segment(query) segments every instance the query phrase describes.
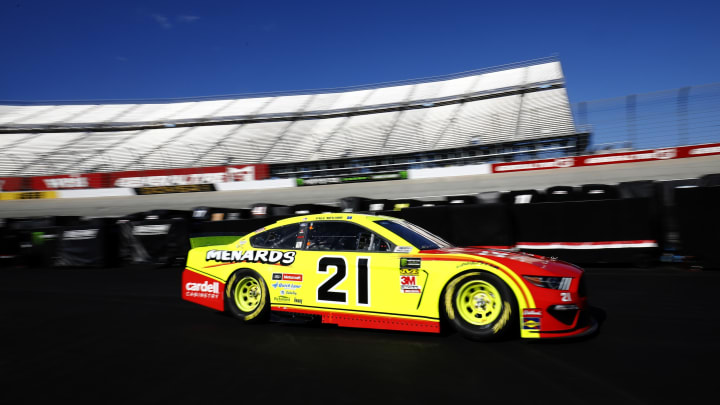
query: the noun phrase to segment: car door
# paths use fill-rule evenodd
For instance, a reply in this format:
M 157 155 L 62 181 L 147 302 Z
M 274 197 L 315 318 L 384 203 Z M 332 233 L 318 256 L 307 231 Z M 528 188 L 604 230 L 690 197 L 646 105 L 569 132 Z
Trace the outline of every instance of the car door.
M 422 284 L 424 277 L 419 276 L 419 269 L 411 269 L 412 275 L 403 274 L 401 263 L 404 255 L 393 252 L 394 246 L 378 234 L 358 224 L 347 221 L 313 221 L 306 224 L 307 236 L 304 240 L 303 252 L 299 252 L 295 264 L 304 269 L 303 304 L 314 307 L 349 312 L 384 315 L 400 315 L 416 313 L 422 293 Z

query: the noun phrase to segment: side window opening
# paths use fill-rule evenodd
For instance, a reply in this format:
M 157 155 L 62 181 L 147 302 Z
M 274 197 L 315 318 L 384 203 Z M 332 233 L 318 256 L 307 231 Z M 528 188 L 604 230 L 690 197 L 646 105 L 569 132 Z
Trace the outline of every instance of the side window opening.
M 317 222 L 311 223 L 309 227 L 310 233 L 306 244 L 307 250 L 361 251 L 391 251 L 390 244 L 384 239 L 370 231 L 358 225 L 352 223 L 336 221 L 338 222 Z
M 281 249 L 296 249 L 296 241 L 299 228 L 299 224 L 291 224 L 284 226 L 268 230 L 267 230 L 250 238 L 250 242 L 253 247 Z

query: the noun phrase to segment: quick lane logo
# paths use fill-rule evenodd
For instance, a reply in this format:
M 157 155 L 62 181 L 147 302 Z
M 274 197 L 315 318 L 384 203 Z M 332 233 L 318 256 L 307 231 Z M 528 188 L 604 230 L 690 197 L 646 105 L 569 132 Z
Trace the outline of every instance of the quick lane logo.
M 292 289 L 298 289 L 302 287 L 302 285 L 298 284 L 288 283 L 276 282 L 271 284 L 272 288 L 277 289 L 275 288 Z
M 246 251 L 238 250 L 234 251 L 222 250 L 209 250 L 206 255 L 206 261 L 227 262 L 244 262 L 270 264 L 290 265 L 294 262 L 296 252 L 292 251 L 286 251 L 252 250 Z

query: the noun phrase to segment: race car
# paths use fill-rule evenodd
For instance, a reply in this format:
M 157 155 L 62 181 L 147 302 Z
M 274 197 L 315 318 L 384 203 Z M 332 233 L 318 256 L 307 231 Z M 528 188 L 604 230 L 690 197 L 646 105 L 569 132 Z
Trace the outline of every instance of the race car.
M 470 340 L 485 341 L 518 336 L 525 338 L 555 338 L 587 335 L 595 331 L 598 325 L 589 314 L 582 269 L 569 263 L 526 253 L 484 248 L 456 247 L 430 232 L 404 220 L 391 217 L 351 213 L 333 213 L 298 216 L 284 219 L 246 235 L 227 245 L 197 247 L 190 250 L 182 277 L 182 299 L 220 311 L 225 311 L 246 323 L 268 321 L 271 314 L 310 317 L 337 326 L 439 333 L 449 326 Z

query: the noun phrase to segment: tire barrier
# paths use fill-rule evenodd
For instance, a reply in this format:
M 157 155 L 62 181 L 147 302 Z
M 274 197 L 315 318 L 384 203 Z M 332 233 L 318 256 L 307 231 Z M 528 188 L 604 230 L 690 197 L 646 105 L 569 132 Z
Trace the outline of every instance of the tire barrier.
M 546 200 L 549 202 L 553 202 L 576 201 L 582 199 L 579 192 L 577 188 L 572 186 L 554 186 L 546 189 L 545 192 Z
M 13 218 L 6 220 L 3 235 L 1 254 L 2 259 L 0 263 L 4 266 L 23 265 L 30 267 L 51 267 L 57 250 L 58 236 L 64 227 L 76 225 L 81 222 L 80 217 L 74 216 L 43 216 L 45 217 Z
M 624 199 L 528 204 L 515 204 L 512 208 L 513 221 L 516 234 L 516 246 L 522 250 L 547 256 L 552 256 L 578 264 L 601 263 L 635 263 L 648 264 L 657 260 L 660 252 L 660 237 L 656 224 L 658 219 L 653 208 L 654 201 L 646 198 L 630 198 Z
M 706 186 L 704 187 L 689 187 L 676 189 L 677 222 L 679 237 L 683 252 L 692 256 L 694 260 L 708 267 L 716 268 L 720 267 L 720 234 L 718 230 L 720 226 L 720 218 L 717 214 L 717 208 L 720 201 L 720 186 Z
M 58 231 L 58 235 L 55 253 L 53 257 L 53 266 L 58 267 L 96 267 L 101 268 L 110 267 L 116 263 L 118 258 L 118 248 L 119 238 L 118 229 L 115 225 L 116 220 L 109 218 L 95 218 L 76 225 L 63 227 Z
M 149 219 L 138 221 L 130 221 L 124 220 L 118 221 L 119 231 L 119 260 L 127 264 L 150 264 L 160 267 L 170 266 L 183 263 L 190 246 L 189 221 L 184 218 L 176 218 L 172 219 Z
M 582 265 L 607 263 L 628 264 L 644 264 L 672 257 L 684 257 L 706 267 L 720 267 L 717 236 L 718 220 L 713 211 L 720 201 L 720 186 L 698 186 L 715 183 L 716 175 L 701 178 L 664 181 L 632 181 L 614 185 L 596 184 L 550 187 L 544 190 L 518 190 L 449 196 L 436 201 L 374 199 L 356 196 L 341 198 L 336 205 L 303 204 L 293 205 L 258 203 L 248 208 L 233 208 L 201 206 L 188 211 L 158 209 L 130 214 L 123 217 L 85 220 L 78 217 L 7 218 L 0 226 L 0 266 L 105 267 L 121 262 L 170 266 L 184 262 L 189 247 L 226 243 L 281 219 L 296 215 L 330 212 L 374 213 L 408 220 L 459 246 L 478 246 L 516 249 L 555 257 Z

